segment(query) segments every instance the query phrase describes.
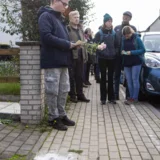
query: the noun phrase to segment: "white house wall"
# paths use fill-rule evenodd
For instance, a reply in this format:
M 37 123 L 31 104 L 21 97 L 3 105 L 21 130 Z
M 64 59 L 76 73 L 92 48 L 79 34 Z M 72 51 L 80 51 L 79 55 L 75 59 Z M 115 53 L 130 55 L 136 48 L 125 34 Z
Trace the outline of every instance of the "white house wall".
M 160 19 L 158 19 L 151 27 L 150 25 L 150 30 L 148 31 L 153 32 L 157 32 L 155 31 L 160 32 Z

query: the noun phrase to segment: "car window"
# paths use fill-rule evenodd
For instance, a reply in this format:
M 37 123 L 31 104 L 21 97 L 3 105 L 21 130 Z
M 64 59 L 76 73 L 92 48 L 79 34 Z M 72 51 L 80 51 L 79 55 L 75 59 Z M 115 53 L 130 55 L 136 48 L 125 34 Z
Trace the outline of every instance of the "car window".
M 147 52 L 160 52 L 160 34 L 155 34 L 153 35 L 145 35 L 143 39 L 144 44 Z

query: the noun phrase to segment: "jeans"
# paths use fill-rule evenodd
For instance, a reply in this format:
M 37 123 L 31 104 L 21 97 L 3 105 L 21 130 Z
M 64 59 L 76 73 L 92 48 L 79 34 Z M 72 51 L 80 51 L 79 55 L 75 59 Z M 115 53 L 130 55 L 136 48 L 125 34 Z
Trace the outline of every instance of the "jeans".
M 124 66 L 124 70 L 126 77 L 128 86 L 130 95 L 130 98 L 132 98 L 136 100 L 138 100 L 139 89 L 140 87 L 139 78 L 142 65 L 135 65 L 137 66 L 125 67 Z
M 63 117 L 66 115 L 65 108 L 67 96 L 70 89 L 69 81 L 68 68 L 54 68 L 52 69 L 45 69 L 45 87 L 46 99 L 46 103 L 48 107 L 49 121 L 53 121 L 55 119 L 59 117 Z

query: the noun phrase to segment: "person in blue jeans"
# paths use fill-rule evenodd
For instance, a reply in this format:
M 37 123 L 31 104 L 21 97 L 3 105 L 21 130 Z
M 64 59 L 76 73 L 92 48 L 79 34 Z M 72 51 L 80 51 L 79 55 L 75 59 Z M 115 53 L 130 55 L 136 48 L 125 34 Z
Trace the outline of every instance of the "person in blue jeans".
M 139 36 L 138 36 L 130 26 L 125 26 L 122 31 L 123 36 L 122 39 L 122 44 L 121 48 L 123 57 L 123 61 L 125 76 L 126 74 L 127 83 L 129 90 L 130 97 L 125 101 L 125 104 L 129 105 L 130 104 L 134 104 L 138 102 L 138 97 L 140 85 L 139 80 L 140 73 L 143 61 L 144 54 L 145 52 L 145 48 L 143 43 Z

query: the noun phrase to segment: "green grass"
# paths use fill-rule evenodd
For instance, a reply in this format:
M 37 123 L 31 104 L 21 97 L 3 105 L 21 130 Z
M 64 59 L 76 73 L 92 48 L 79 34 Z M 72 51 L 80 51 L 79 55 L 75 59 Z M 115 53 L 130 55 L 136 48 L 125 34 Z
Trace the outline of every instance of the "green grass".
M 80 154 L 84 151 L 82 150 L 77 150 L 71 149 L 67 151 L 69 152 L 73 152 L 74 153 Z
M 10 158 L 7 160 L 26 160 L 26 156 L 22 155 L 14 154 L 16 155 L 14 155 Z
M 20 83 L 0 83 L 0 95 L 20 95 Z

